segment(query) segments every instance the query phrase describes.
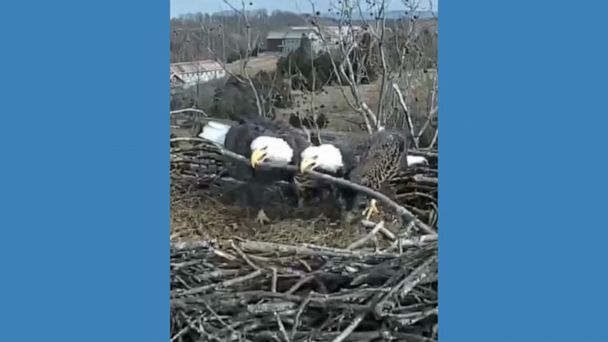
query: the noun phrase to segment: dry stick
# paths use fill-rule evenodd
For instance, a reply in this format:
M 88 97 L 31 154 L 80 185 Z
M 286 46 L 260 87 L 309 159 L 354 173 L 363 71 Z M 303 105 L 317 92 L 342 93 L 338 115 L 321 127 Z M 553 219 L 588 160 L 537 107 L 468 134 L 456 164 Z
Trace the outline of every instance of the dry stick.
M 359 313 L 353 320 L 351 324 L 339 335 L 331 342 L 341 342 L 345 340 L 357 327 L 361 322 L 366 315 L 368 313 L 362 312 L 364 313 Z
M 406 295 L 417 285 L 425 278 L 429 276 L 428 271 L 432 263 L 436 261 L 436 256 L 432 256 L 426 260 L 423 264 L 418 267 L 411 273 L 407 276 L 402 279 L 397 285 L 392 288 L 390 292 L 385 295 L 378 303 L 374 305 L 374 312 L 377 317 L 382 317 L 383 315 L 382 311 L 385 303 L 388 299 L 393 297 L 400 290 L 399 296 L 403 297 Z
M 237 331 L 224 321 L 206 302 L 203 302 L 204 306 L 222 325 L 234 334 L 238 335 L 240 338 L 244 338 L 241 333 Z M 243 340 L 247 341 L 249 340 L 245 339 Z
M 277 292 L 277 270 L 275 267 L 271 267 L 272 273 L 271 291 L 273 292 Z
M 213 249 L 213 254 L 226 259 L 232 261 L 236 260 L 237 258 L 231 254 L 224 252 L 218 249 Z M 256 268 L 254 267 L 254 269 L 258 269 Z
M 383 234 L 385 237 L 391 241 L 395 241 L 396 237 L 394 233 L 388 229 L 384 227 L 379 227 L 379 232 Z M 364 227 L 367 228 L 374 228 L 376 227 L 376 223 L 368 220 L 362 220 L 361 222 Z
M 276 319 L 277 323 L 285 341 L 286 342 L 291 342 L 290 338 L 289 337 L 283 324 L 279 314 L 276 312 L 274 312 L 274 315 Z
M 201 114 L 205 116 L 208 116 L 208 114 L 203 110 L 195 108 L 186 108 L 184 109 L 183 109 L 171 111 L 170 112 L 171 115 L 185 112 L 193 112 Z
M 229 287 L 236 284 L 247 281 L 262 275 L 262 270 L 258 270 L 246 275 L 227 280 L 219 284 L 219 287 Z M 217 287 L 217 284 L 211 284 L 207 285 L 177 293 L 177 294 L 181 296 L 185 296 L 200 293 L 213 288 Z
M 380 222 L 376 224 L 374 228 L 367 234 L 362 238 L 354 242 L 347 247 L 347 250 L 352 250 L 357 248 L 363 245 L 378 233 L 378 231 L 384 228 L 384 223 L 385 222 L 381 221 Z
M 394 257 L 395 255 L 390 253 L 370 252 L 364 252 L 360 250 L 354 251 L 336 248 L 330 248 L 322 249 L 312 246 L 304 244 L 297 246 L 266 242 L 250 241 L 240 242 L 239 244 L 242 249 L 261 252 L 274 252 L 291 253 L 301 255 L 335 256 L 340 257 L 364 257 L 368 256 L 379 257 L 385 256 L 386 257 Z
M 303 277 L 299 280 L 286 292 L 284 293 L 288 294 L 292 294 L 296 291 L 304 284 L 310 281 L 315 279 L 315 276 L 313 275 L 308 275 L 304 277 Z
M 402 238 L 398 240 L 402 247 L 407 247 L 420 246 L 425 244 L 428 243 L 437 241 L 437 235 L 435 234 L 430 234 L 428 235 L 424 235 L 407 239 Z M 391 247 L 391 249 L 396 246 L 396 244 Z
M 433 148 L 436 143 L 438 136 L 438 127 L 435 131 L 434 135 L 432 139 L 431 143 L 429 147 L 432 148 Z
M 417 315 L 413 317 L 409 318 L 402 319 L 398 319 L 399 323 L 403 326 L 409 326 L 415 324 L 420 321 L 430 316 L 434 315 L 438 315 L 438 311 L 437 306 L 433 308 L 429 309 L 421 313 L 417 313 Z
M 384 101 L 386 90 L 386 85 L 389 72 L 386 61 L 384 47 L 384 43 L 386 28 L 386 5 L 385 0 L 382 0 L 380 10 L 382 14 L 381 21 L 381 28 L 382 32 L 379 38 L 379 49 L 382 67 L 382 82 L 381 82 L 379 99 L 378 108 L 378 127 L 382 122 L 386 122 L 386 118 L 384 118 Z
M 256 270 L 260 270 L 260 267 L 259 267 L 253 263 L 245 253 L 235 245 L 234 241 L 230 241 L 231 248 L 235 250 L 240 257 L 251 267 Z
M 188 318 L 187 321 L 187 325 L 173 336 L 172 338 L 171 336 L 170 342 L 173 342 L 178 339 L 192 328 L 191 324 L 195 323 L 194 322 Z M 201 314 L 198 319 L 194 320 L 196 322 L 200 322 L 204 316 L 206 314 Z
M 189 250 L 199 248 L 209 248 L 211 244 L 207 241 L 185 241 L 183 242 L 171 243 L 171 249 L 179 251 L 180 250 Z
M 295 318 L 294 323 L 292 327 L 291 334 L 291 338 L 293 339 L 294 338 L 297 331 L 298 326 L 300 322 L 300 318 L 305 308 L 310 301 L 312 296 L 312 292 L 309 292 L 305 299 L 303 300 L 298 309 Z
M 408 127 L 411 135 L 414 141 L 415 148 L 418 149 L 419 147 L 419 138 L 414 134 L 414 130 L 413 123 L 410 113 L 407 107 L 406 103 L 400 90 L 397 84 L 393 82 L 393 88 L 398 96 L 399 101 L 401 106 L 404 111 L 407 121 L 409 127 Z
M 204 335 L 209 338 L 215 340 L 219 342 L 222 342 L 222 340 L 215 336 L 208 333 L 203 329 L 201 325 L 201 329 L 197 328 L 194 324 L 194 322 L 188 321 L 188 325 L 194 330 L 201 334 L 202 335 Z

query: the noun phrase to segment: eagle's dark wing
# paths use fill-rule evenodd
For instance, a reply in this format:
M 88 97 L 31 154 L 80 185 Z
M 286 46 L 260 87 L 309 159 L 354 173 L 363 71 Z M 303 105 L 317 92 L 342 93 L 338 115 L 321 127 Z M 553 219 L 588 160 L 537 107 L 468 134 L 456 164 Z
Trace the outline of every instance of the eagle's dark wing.
M 264 127 L 252 123 L 244 122 L 231 127 L 226 136 L 224 145 L 226 149 L 249 159 L 251 155 L 251 151 L 250 146 L 252 141 L 256 138 L 264 134 L 265 130 Z M 254 170 L 248 165 L 230 160 L 227 157 L 228 171 L 233 177 L 244 181 L 248 181 L 252 179 L 254 175 Z
M 275 126 L 277 136 L 281 138 L 287 142 L 294 152 L 294 157 L 292 163 L 297 166 L 299 166 L 302 151 L 311 145 L 306 134 L 302 131 L 297 129 L 292 126 L 286 121 L 278 119 L 273 122 L 274 128 Z
M 260 136 L 267 136 L 280 138 L 286 141 L 294 151 L 294 159 L 299 160 L 301 151 L 309 144 L 304 133 L 295 129 L 287 123 L 277 120 L 271 120 L 257 116 L 250 116 L 239 120 L 239 124 L 232 127 L 226 135 L 225 144 L 225 148 L 249 159 L 251 156 L 251 150 L 250 146 L 253 140 Z M 228 173 L 237 179 L 247 182 L 241 190 L 247 204 L 252 207 L 258 207 L 264 200 L 264 195 L 272 184 L 281 181 L 291 183 L 293 182 L 294 172 L 278 169 L 257 168 L 253 169 L 250 165 L 228 160 Z

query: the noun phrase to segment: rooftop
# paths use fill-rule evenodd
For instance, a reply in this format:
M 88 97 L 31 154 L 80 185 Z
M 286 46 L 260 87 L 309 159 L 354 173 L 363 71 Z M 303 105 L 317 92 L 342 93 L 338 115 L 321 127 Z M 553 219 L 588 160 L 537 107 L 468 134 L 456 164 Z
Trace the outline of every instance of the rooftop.
M 305 31 L 301 30 L 288 30 L 284 31 L 272 31 L 267 35 L 267 39 L 298 39 L 302 38 L 303 35 L 305 35 Z
M 199 61 L 175 63 L 170 64 L 170 71 L 177 75 L 189 73 L 195 73 L 209 71 L 217 71 L 223 69 L 222 65 L 218 62 L 214 60 L 201 60 Z
M 302 37 L 302 35 L 308 32 L 312 33 L 312 32 L 316 33 L 320 30 L 318 28 L 311 26 L 294 26 L 282 31 L 272 31 L 267 34 L 267 39 L 297 39 Z M 340 35 L 340 31 L 342 31 L 342 35 L 347 35 L 350 28 L 354 31 L 358 31 L 362 28 L 358 26 L 351 26 L 353 27 L 346 26 L 342 27 L 334 26 L 325 26 L 320 28 L 323 31 L 325 36 L 336 38 Z

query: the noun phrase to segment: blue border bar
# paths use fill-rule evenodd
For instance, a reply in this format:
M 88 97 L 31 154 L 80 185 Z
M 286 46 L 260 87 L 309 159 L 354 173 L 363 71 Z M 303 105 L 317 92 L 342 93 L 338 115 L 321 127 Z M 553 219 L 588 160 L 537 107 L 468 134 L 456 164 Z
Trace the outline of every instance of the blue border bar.
M 442 342 L 513 341 L 608 341 L 608 331 L 605 327 L 608 282 L 606 270 L 608 226 L 604 217 L 607 185 L 606 146 L 607 113 L 605 108 L 607 69 L 605 2 L 517 1 L 440 1 L 440 104 L 441 110 L 440 183 L 441 230 L 440 245 L 440 334 Z
M 168 100 L 169 26 L 168 1 L 58 1 L 4 1 L 0 6 L 1 61 L 3 88 L 1 94 L 0 161 L 0 265 L 0 341 L 169 341 L 169 191 Z

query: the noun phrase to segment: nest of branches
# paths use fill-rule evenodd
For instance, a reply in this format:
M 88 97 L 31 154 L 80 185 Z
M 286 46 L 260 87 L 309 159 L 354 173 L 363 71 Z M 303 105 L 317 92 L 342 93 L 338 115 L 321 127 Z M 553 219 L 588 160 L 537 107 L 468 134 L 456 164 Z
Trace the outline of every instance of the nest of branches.
M 400 251 L 371 251 L 355 248 L 341 249 L 302 244 L 297 246 L 264 242 L 244 241 L 232 241 L 224 247 L 201 244 L 197 246 L 174 246 L 171 255 L 171 329 L 173 341 L 386 341 L 390 340 L 411 341 L 435 341 L 437 333 L 437 241 L 419 239 Z
M 436 151 L 409 151 L 428 157 L 431 166 L 407 169 L 392 182 L 390 195 L 378 194 L 341 180 L 330 179 L 338 184 L 356 189 L 378 199 L 385 214 L 380 222 L 363 221 L 355 227 L 342 224 L 323 214 L 314 213 L 305 217 L 295 210 L 285 212 L 269 226 L 255 226 L 237 206 L 226 204 L 222 197 L 235 181 L 225 176 L 223 164 L 228 153 L 204 141 L 187 139 L 172 142 L 172 233 L 182 238 L 172 238 L 171 259 L 171 341 L 437 341 L 437 172 Z M 284 195 L 279 185 L 275 192 Z M 196 231 L 191 234 L 178 234 L 184 231 Z

